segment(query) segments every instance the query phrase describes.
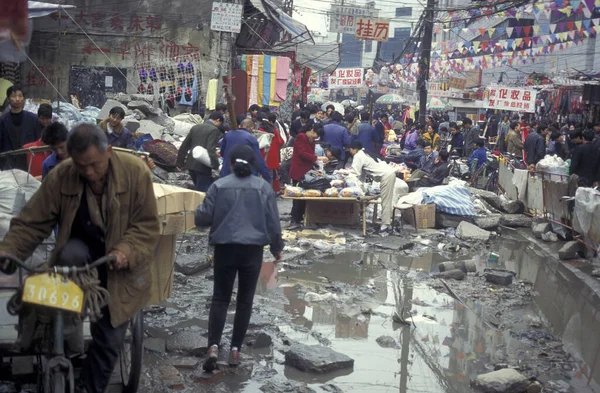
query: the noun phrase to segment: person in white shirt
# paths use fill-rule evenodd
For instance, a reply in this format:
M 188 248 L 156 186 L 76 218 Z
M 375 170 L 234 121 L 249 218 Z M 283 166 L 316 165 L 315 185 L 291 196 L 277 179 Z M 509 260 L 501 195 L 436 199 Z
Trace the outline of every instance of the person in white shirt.
M 358 141 L 353 141 L 350 145 L 350 153 L 353 157 L 352 166 L 352 170 L 363 182 L 366 175 L 370 175 L 374 180 L 380 182 L 381 194 L 382 216 L 382 225 L 379 231 L 384 232 L 391 231 L 392 216 L 394 199 L 394 189 L 396 181 L 396 170 L 388 165 L 384 162 L 374 158 L 365 151 L 362 144 Z

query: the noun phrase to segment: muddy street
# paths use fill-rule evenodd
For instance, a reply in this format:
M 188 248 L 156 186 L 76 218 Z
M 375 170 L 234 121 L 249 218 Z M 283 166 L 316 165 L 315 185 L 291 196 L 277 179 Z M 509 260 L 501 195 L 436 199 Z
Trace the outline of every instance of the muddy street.
M 271 264 L 272 257 L 265 255 L 249 330 L 242 353 L 242 365 L 236 369 L 226 366 L 225 357 L 220 362 L 220 371 L 210 375 L 202 372 L 201 364 L 207 351 L 208 314 L 212 292 L 212 270 L 205 267 L 209 251 L 204 234 L 187 234 L 179 238 L 178 270 L 175 274 L 173 297 L 159 307 L 146 310 L 145 359 L 141 391 L 150 392 L 178 391 L 201 392 L 469 392 L 478 376 L 498 370 L 516 369 L 531 391 L 560 392 L 598 392 L 600 337 L 593 333 L 598 331 L 598 281 L 587 275 L 594 267 L 583 259 L 566 264 L 553 257 L 554 249 L 536 241 L 527 227 L 517 230 L 501 227 L 502 234 L 489 241 L 467 244 L 456 239 L 452 230 L 406 230 L 387 237 L 374 236 L 364 239 L 350 229 L 331 228 L 285 232 L 286 248 L 284 261 L 277 265 Z M 231 333 L 235 300 L 232 300 L 222 346 L 227 348 Z M 439 271 L 448 267 L 447 261 L 468 269 L 458 278 Z M 509 273 L 511 283 L 506 285 L 493 284 L 489 272 Z

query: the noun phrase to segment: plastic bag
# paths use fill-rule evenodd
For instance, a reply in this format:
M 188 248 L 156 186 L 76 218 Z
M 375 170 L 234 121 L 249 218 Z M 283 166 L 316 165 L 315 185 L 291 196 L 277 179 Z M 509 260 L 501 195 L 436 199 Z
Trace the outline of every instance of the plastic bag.
M 366 195 L 365 194 L 361 188 L 357 187 L 349 187 L 342 189 L 339 196 L 344 197 L 363 197 Z
M 303 191 L 302 196 L 305 197 L 320 197 L 322 196 L 322 192 L 318 190 L 311 189 Z
M 301 188 L 300 187 L 286 186 L 285 188 L 284 195 L 288 197 L 301 197 L 304 190 Z
M 341 180 L 332 180 L 331 182 L 331 186 L 335 188 L 344 188 L 345 186 L 345 181 Z
M 207 149 L 202 146 L 196 146 L 192 151 L 192 155 L 194 159 L 198 161 L 202 164 L 208 167 L 212 167 L 211 162 L 209 154 L 207 150 Z
M 326 190 L 325 189 L 324 196 L 327 197 L 337 197 L 339 196 L 339 192 L 337 188 L 333 187 Z

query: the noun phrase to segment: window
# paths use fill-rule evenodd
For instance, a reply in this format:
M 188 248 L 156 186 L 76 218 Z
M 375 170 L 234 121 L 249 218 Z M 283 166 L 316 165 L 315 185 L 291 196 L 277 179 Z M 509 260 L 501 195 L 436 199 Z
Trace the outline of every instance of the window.
M 411 32 L 411 28 L 407 27 L 404 27 L 400 28 L 395 28 L 394 31 L 394 38 L 401 39 L 406 39 L 410 38 Z
M 365 43 L 365 52 L 367 53 L 371 53 L 373 48 L 372 49 L 372 45 L 373 41 L 369 40 L 366 40 Z
M 401 8 L 396 8 L 396 17 L 404 17 L 406 16 L 411 17 L 412 15 L 412 7 L 399 7 Z

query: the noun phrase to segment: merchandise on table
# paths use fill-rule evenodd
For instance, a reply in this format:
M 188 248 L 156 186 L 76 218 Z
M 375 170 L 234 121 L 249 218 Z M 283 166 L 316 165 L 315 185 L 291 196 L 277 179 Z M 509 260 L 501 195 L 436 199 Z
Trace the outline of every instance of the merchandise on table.
M 333 187 L 328 189 L 324 192 L 324 196 L 327 197 L 337 197 L 339 196 L 339 192 L 337 188 Z
M 365 194 L 361 188 L 357 187 L 349 187 L 342 189 L 339 196 L 344 197 L 356 197 L 356 198 L 365 196 Z
M 319 197 L 323 196 L 322 192 L 318 190 L 312 189 L 307 189 L 309 190 L 305 190 L 302 194 L 303 197 Z
M 286 186 L 285 188 L 284 195 L 288 197 L 301 197 L 304 190 L 301 188 L 300 187 Z

